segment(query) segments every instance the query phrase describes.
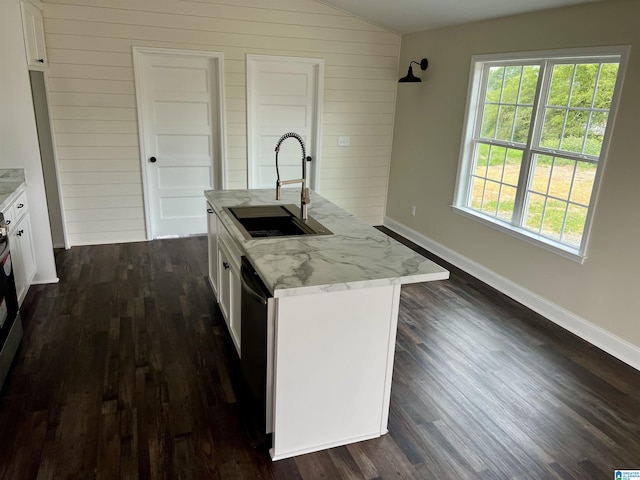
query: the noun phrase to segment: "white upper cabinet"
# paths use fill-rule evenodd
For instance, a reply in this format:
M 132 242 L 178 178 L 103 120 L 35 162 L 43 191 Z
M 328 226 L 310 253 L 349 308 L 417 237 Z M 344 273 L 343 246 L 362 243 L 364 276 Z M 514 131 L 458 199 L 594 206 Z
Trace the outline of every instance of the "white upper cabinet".
M 45 45 L 42 11 L 35 5 L 27 1 L 22 1 L 21 4 L 26 57 L 28 66 L 37 69 L 44 69 L 47 64 Z

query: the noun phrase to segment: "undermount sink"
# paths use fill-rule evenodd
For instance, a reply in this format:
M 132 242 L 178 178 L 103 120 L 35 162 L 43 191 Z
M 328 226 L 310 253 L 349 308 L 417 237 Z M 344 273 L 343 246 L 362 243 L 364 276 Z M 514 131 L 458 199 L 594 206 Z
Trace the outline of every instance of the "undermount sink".
M 294 205 L 261 205 L 257 206 L 226 207 L 223 209 L 230 213 L 233 220 L 247 239 L 258 238 L 299 236 L 329 235 L 333 233 L 311 217 L 306 220 L 299 219 L 299 208 Z

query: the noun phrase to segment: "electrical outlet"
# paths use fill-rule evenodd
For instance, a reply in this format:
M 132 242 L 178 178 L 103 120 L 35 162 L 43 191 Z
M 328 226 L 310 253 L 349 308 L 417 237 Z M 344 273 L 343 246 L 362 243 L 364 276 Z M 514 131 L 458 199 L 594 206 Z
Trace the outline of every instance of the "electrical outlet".
M 416 206 L 414 205 L 412 205 L 410 211 L 411 216 L 415 216 L 416 214 Z
M 338 146 L 350 146 L 350 137 L 346 136 L 339 136 L 338 139 Z

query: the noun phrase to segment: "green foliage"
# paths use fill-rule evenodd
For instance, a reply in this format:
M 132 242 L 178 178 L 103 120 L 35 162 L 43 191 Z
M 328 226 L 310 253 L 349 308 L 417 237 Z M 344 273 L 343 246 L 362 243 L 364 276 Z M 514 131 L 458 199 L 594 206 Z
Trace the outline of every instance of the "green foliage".
M 481 136 L 485 138 L 491 138 L 522 143 L 526 143 L 530 126 L 533 102 L 537 85 L 539 70 L 539 65 L 519 66 L 492 67 L 489 71 L 481 131 Z
M 618 71 L 618 63 L 582 63 L 580 64 L 558 64 L 553 67 L 549 96 L 546 103 L 541 143 L 544 147 L 599 156 L 606 127 Z M 531 123 L 532 109 L 539 73 L 539 65 L 511 66 L 491 67 L 488 76 L 481 130 L 481 137 L 521 143 L 526 143 Z

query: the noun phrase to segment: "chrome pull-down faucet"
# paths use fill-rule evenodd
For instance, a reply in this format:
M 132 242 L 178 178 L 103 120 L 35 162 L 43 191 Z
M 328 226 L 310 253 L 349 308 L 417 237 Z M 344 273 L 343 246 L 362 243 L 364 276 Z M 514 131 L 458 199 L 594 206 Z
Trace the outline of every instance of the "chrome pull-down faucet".
M 308 220 L 308 214 L 307 209 L 310 202 L 310 191 L 306 184 L 306 178 L 307 174 L 306 169 L 306 162 L 311 161 L 311 157 L 306 156 L 305 146 L 303 141 L 298 133 L 290 132 L 281 136 L 276 145 L 275 149 L 276 155 L 275 159 L 277 176 L 276 193 L 276 200 L 281 200 L 281 186 L 290 184 L 301 183 L 301 195 L 300 218 L 304 220 Z M 302 178 L 298 179 L 281 181 L 280 179 L 278 163 L 278 155 L 281 143 L 288 138 L 295 138 L 300 144 L 302 152 Z

